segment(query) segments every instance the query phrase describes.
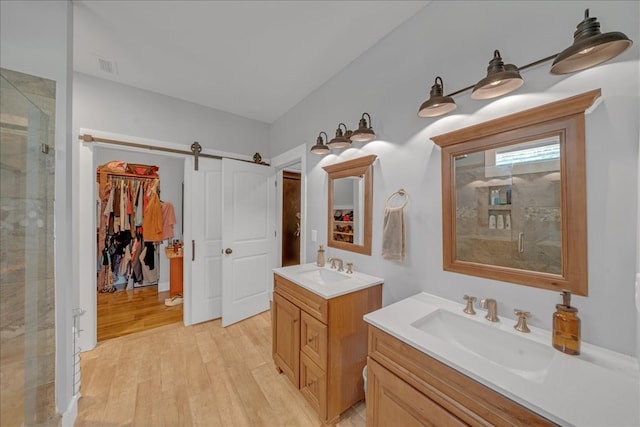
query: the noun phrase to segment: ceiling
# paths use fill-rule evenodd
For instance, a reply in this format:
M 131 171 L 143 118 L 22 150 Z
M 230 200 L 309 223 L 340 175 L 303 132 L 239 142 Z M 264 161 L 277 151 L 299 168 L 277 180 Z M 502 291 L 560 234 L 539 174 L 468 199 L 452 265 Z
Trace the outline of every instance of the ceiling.
M 74 0 L 74 70 L 268 123 L 272 123 L 368 49 L 426 5 L 430 1 L 197 1 L 141 0 L 120 1 Z

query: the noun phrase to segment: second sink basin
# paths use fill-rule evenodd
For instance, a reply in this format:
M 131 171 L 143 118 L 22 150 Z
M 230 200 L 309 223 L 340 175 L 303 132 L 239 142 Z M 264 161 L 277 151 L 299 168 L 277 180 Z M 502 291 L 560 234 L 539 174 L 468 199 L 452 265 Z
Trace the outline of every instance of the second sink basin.
M 275 268 L 274 273 L 326 299 L 330 299 L 342 295 L 358 290 L 381 284 L 383 283 L 383 279 L 355 271 L 351 274 L 337 271 L 328 267 L 320 267 L 315 263 L 307 263 L 309 264 L 294 265 L 285 267 Z
M 500 325 L 485 323 L 445 310 L 439 309 L 413 322 L 411 326 L 474 354 L 483 359 L 501 366 L 520 376 L 530 379 L 542 379 L 546 373 L 554 356 L 554 350 L 550 347 L 529 339 L 517 333 L 501 329 Z
M 306 271 L 303 271 L 299 273 L 300 278 L 317 283 L 322 284 L 327 284 L 347 279 L 350 277 L 346 274 L 335 271 L 325 268 L 318 267 L 316 268 L 312 268 Z

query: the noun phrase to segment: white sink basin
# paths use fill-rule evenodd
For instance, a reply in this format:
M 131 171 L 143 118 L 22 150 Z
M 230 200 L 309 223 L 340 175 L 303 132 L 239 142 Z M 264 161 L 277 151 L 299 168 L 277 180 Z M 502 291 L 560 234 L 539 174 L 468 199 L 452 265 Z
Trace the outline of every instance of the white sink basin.
M 351 278 L 349 275 L 325 268 L 317 267 L 299 273 L 300 279 L 307 281 L 311 281 L 320 284 L 327 284 Z
M 297 284 L 322 297 L 328 299 L 372 286 L 378 285 L 383 283 L 383 279 L 355 271 L 351 274 L 347 274 L 328 267 L 320 267 L 313 263 L 275 268 L 274 273 Z
M 367 323 L 391 335 L 405 343 L 537 413 L 562 426 L 640 426 L 640 414 L 638 410 L 640 399 L 640 376 L 637 358 L 582 342 L 580 356 L 570 356 L 554 349 L 551 343 L 552 332 L 530 325 L 531 333 L 521 333 L 512 328 L 516 321 L 505 317 L 499 322 L 488 322 L 481 311 L 475 316 L 462 313 L 465 305 L 422 292 L 386 306 L 363 317 Z
M 490 362 L 497 364 L 520 376 L 533 380 L 541 380 L 548 371 L 555 353 L 550 344 L 546 346 L 538 342 L 527 339 L 518 332 L 503 330 L 500 325 L 479 321 L 445 310 L 439 309 L 415 321 L 410 325 L 416 328 L 467 351 Z

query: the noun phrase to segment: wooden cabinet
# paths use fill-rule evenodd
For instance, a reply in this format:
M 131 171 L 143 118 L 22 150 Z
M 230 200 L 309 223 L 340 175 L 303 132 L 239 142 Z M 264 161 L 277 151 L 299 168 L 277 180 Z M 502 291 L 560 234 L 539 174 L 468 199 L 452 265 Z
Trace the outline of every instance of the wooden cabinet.
M 289 301 L 277 294 L 274 294 L 273 317 L 273 356 L 280 371 L 284 373 L 297 387 L 299 383 L 299 372 L 300 314 L 300 309 Z
M 373 326 L 369 326 L 369 342 L 368 375 L 366 419 L 368 427 L 393 425 L 414 426 L 458 426 L 463 425 L 480 426 L 551 426 L 555 424 L 513 401 Z
M 274 362 L 278 370 L 286 375 L 316 411 L 324 424 L 334 424 L 338 422 L 342 413 L 364 398 L 362 371 L 366 363 L 367 351 L 367 328 L 362 316 L 380 308 L 382 300 L 382 284 L 377 285 L 332 298 L 326 299 L 276 274 L 274 278 L 274 293 L 272 310 L 273 332 L 272 350 Z
M 367 404 L 367 419 L 372 418 L 366 425 L 379 427 L 392 426 L 416 427 L 428 425 L 443 426 L 462 426 L 467 425 L 443 408 L 373 360 L 369 358 L 368 367 L 368 386 L 371 390 Z M 373 415 L 369 417 L 370 411 Z

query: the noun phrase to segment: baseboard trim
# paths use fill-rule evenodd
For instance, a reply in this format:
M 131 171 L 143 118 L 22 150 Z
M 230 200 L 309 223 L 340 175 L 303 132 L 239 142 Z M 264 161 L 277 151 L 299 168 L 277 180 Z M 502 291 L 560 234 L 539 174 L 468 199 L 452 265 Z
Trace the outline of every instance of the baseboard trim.
M 76 394 L 72 399 L 68 406 L 66 411 L 62 415 L 62 427 L 73 427 L 75 423 L 77 417 L 78 411 L 78 401 L 80 397 L 80 394 Z

